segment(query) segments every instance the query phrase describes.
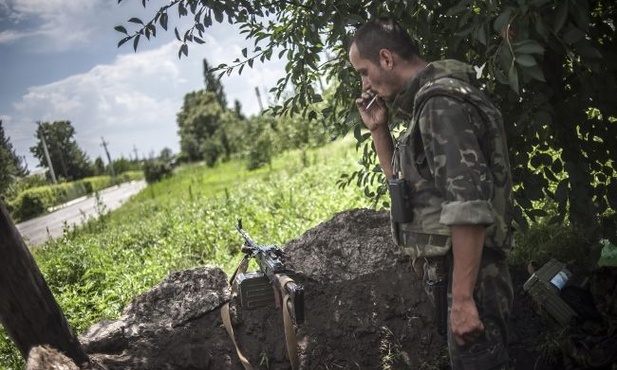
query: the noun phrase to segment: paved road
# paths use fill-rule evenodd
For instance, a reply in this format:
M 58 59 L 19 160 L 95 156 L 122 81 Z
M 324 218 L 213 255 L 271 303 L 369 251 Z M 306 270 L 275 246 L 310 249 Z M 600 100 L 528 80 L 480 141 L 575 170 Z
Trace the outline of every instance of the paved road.
M 83 197 L 57 207 L 55 211 L 40 217 L 23 222 L 16 225 L 27 245 L 31 247 L 43 243 L 49 238 L 55 238 L 62 235 L 65 225 L 71 226 L 76 225 L 80 225 L 89 219 L 98 217 L 100 213 L 95 196 Z M 121 184 L 99 192 L 100 201 L 104 206 L 104 212 L 113 210 L 121 206 L 121 204 L 131 196 L 139 192 L 146 187 L 146 182 L 143 180 Z

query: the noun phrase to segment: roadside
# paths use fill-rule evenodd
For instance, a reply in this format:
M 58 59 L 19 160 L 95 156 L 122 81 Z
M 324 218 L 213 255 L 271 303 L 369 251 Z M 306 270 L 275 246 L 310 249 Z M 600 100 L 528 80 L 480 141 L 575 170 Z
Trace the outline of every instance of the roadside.
M 66 228 L 78 226 L 92 218 L 96 218 L 102 214 L 113 210 L 119 207 L 128 199 L 133 195 L 138 193 L 147 186 L 146 180 L 139 180 L 120 184 L 103 190 L 94 195 L 82 197 L 52 208 L 48 214 L 17 224 L 16 226 L 28 246 L 31 247 L 41 244 L 51 238 L 55 238 L 61 235 Z

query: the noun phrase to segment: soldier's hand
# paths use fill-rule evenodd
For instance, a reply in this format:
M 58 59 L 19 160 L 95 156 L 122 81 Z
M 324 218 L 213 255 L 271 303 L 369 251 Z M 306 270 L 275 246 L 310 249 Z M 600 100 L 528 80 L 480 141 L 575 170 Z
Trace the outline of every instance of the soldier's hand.
M 461 346 L 469 344 L 473 342 L 484 333 L 484 326 L 479 317 L 479 314 L 474 300 L 471 297 L 470 299 L 458 300 L 453 299 L 452 303 L 450 319 L 451 331 L 456 342 Z
M 371 132 L 382 126 L 388 124 L 388 110 L 383 100 L 370 91 L 364 91 L 361 96 L 356 99 L 356 103 L 362 120 L 365 125 Z M 374 97 L 376 100 L 372 101 Z

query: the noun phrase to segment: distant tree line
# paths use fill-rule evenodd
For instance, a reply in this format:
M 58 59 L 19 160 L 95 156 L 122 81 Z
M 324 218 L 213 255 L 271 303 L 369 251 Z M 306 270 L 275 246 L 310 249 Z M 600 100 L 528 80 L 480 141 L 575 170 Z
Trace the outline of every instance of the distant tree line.
M 219 77 L 213 74 L 208 62 L 203 59 L 204 89 L 185 94 L 182 110 L 177 114 L 178 132 L 180 139 L 180 153 L 177 159 L 182 162 L 202 161 L 209 166 L 235 158 L 247 158 L 247 168 L 252 169 L 269 164 L 273 155 L 292 148 L 304 148 L 321 145 L 327 141 L 329 137 L 322 123 L 318 121 L 289 116 L 275 116 L 268 111 L 247 119 L 242 113 L 241 103 L 235 100 L 233 108 L 227 107 L 227 99 Z

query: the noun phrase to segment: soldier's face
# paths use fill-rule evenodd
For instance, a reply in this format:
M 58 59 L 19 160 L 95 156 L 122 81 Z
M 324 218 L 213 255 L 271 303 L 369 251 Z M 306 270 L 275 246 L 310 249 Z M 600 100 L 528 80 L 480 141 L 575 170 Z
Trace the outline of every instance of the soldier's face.
M 379 96 L 384 99 L 392 99 L 396 94 L 396 87 L 398 84 L 393 77 L 394 77 L 384 65 L 384 59 L 380 60 L 380 64 L 377 64 L 372 61 L 361 56 L 358 49 L 354 43 L 349 50 L 349 59 L 353 67 L 360 75 L 362 82 L 362 89 L 365 91 L 370 90 Z

